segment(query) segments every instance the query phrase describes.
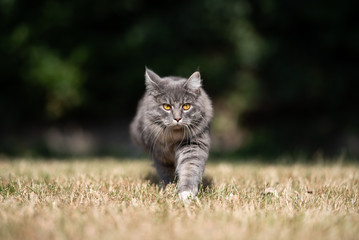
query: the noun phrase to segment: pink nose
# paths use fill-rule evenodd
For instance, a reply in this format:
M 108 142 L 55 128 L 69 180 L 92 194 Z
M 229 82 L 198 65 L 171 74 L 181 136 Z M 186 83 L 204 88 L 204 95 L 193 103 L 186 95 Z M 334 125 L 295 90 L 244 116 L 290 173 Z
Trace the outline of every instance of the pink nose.
M 178 123 L 181 119 L 182 118 L 175 118 L 175 119 Z

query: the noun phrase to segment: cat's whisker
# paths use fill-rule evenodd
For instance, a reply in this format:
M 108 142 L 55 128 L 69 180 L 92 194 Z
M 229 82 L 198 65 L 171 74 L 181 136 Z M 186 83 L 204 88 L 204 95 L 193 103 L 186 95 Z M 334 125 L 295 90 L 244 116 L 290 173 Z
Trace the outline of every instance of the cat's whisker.
M 157 120 L 155 121 L 154 121 L 145 126 L 141 132 L 141 135 L 143 135 L 147 129 L 153 126 L 156 127 L 159 125 L 157 124 L 162 122 L 162 120 Z

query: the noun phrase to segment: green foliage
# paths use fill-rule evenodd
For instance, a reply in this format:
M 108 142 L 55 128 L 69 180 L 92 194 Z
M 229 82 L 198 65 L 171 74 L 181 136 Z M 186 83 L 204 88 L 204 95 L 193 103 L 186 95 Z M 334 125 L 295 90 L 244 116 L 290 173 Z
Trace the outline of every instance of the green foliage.
M 217 118 L 213 122 L 213 133 L 219 146 L 218 151 L 234 151 L 275 155 L 279 153 L 300 151 L 313 152 L 320 150 L 332 154 L 347 148 L 349 139 L 357 139 L 359 117 L 355 110 L 359 98 L 357 93 L 358 85 L 357 57 L 359 53 L 359 32 L 354 20 L 357 14 L 351 1 L 311 1 L 292 2 L 265 0 L 218 1 L 214 0 L 184 1 L 171 2 L 165 1 L 73 1 L 45 0 L 33 2 L 17 0 L 0 0 L 0 60 L 1 72 L 0 105 L 1 127 L 5 130 L 45 123 L 50 124 L 61 122 L 105 122 L 109 119 L 129 119 L 134 113 L 137 102 L 144 90 L 143 77 L 144 67 L 148 66 L 161 75 L 175 75 L 188 76 L 199 67 L 202 73 L 205 88 L 214 100 Z
M 25 77 L 27 77 L 29 82 L 35 86 L 44 89 L 46 92 L 47 98 L 46 113 L 52 117 L 60 117 L 69 108 L 77 106 L 82 103 L 81 94 L 83 78 L 83 74 L 77 65 L 72 62 L 61 59 L 55 54 L 49 50 L 39 47 L 35 47 L 31 49 L 29 59 L 30 65 Z

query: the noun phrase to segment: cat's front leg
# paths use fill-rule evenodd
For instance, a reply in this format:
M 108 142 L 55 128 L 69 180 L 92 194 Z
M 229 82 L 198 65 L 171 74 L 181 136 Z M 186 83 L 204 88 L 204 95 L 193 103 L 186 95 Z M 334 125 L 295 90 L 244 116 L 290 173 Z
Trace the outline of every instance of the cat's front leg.
M 177 188 L 178 186 L 178 194 L 180 199 L 185 201 L 189 199 L 193 199 L 197 195 L 200 182 L 205 168 L 205 164 L 207 160 L 208 156 L 208 150 L 209 146 L 206 144 L 200 145 L 196 144 L 194 145 L 187 145 L 183 146 L 177 150 L 176 154 L 177 162 L 176 172 L 178 177 Z
M 160 160 L 155 159 L 154 161 L 154 165 L 156 169 L 157 174 L 161 185 L 165 186 L 174 181 L 175 173 L 175 169 L 173 164 L 164 163 L 159 161 Z

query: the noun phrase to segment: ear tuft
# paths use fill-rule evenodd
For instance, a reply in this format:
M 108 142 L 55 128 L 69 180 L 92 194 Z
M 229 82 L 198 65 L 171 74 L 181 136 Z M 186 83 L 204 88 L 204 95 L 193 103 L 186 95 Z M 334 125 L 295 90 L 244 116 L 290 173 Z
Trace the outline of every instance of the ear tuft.
M 145 79 L 146 89 L 149 90 L 154 90 L 152 89 L 157 88 L 160 86 L 158 86 L 161 79 L 158 75 L 151 70 L 146 67 L 145 68 Z
M 191 90 L 192 90 L 197 92 L 202 85 L 201 84 L 201 80 L 200 73 L 197 71 L 193 73 L 186 82 L 185 85 L 185 86 Z

